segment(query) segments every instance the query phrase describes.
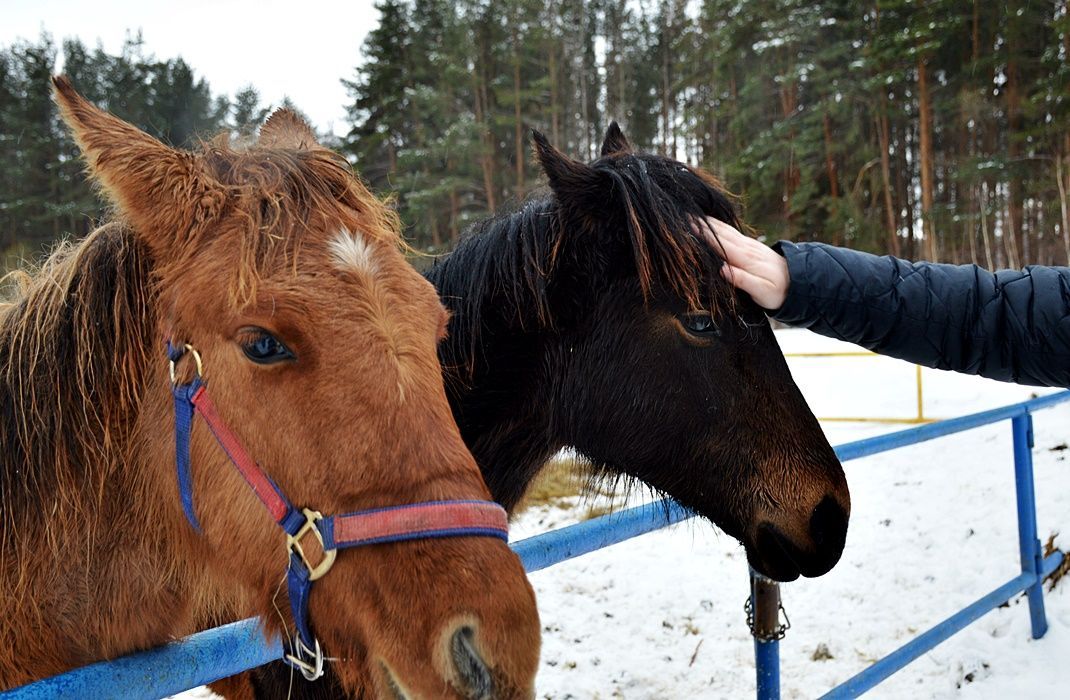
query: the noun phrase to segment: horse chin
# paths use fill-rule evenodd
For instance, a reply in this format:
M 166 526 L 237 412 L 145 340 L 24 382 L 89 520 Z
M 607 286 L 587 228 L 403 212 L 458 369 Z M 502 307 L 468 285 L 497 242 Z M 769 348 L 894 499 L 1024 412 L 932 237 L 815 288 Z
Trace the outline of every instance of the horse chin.
M 768 548 L 760 550 L 750 545 L 746 545 L 747 560 L 751 568 L 764 577 L 780 582 L 788 582 L 796 580 L 801 575 L 801 570 L 791 557 L 781 547 L 775 546 L 771 552 Z
M 749 564 L 760 574 L 776 581 L 785 582 L 796 580 L 800 575 L 808 578 L 819 577 L 829 572 L 839 560 L 843 547 L 843 538 L 829 546 L 812 551 L 805 550 L 770 522 L 762 522 L 757 528 L 751 543 L 746 544 L 746 548 Z

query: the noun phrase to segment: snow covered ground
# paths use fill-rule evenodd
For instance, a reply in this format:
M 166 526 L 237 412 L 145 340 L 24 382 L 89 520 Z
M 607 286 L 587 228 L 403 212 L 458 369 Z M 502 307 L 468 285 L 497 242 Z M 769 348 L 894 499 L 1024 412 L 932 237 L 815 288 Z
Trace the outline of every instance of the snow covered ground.
M 851 523 L 844 558 L 829 575 L 782 586 L 784 601 L 792 626 L 781 646 L 782 690 L 784 698 L 815 697 L 1018 573 L 1018 560 L 1010 424 L 1006 422 L 845 464 L 852 495 Z M 754 695 L 753 646 L 744 623 L 743 603 L 747 595 L 747 569 L 742 547 L 707 523 L 692 521 L 532 574 L 544 628 L 539 698 L 744 698 Z M 1050 630 L 1044 640 L 1032 641 L 1024 599 L 991 613 L 870 692 L 873 698 L 991 698 L 1059 696 L 1066 693 L 1066 664 L 1070 656 L 1070 580 L 1045 596 Z M 915 409 L 914 367 L 884 358 L 790 359 L 793 373 L 817 415 L 911 417 Z M 1035 414 L 1035 458 L 1040 538 L 1062 531 L 1057 543 L 1070 550 L 1070 450 L 1052 450 L 1070 439 L 1070 404 Z M 1037 390 L 928 370 L 924 371 L 925 413 L 935 417 L 951 417 L 1030 398 Z M 526 511 L 513 526 L 514 540 L 577 521 L 586 504 L 575 507 L 548 506 Z M 778 331 L 784 352 L 832 352 L 858 349 L 802 331 Z M 833 445 L 903 428 L 893 424 L 824 424 Z M 825 645 L 832 658 L 814 660 L 817 646 Z

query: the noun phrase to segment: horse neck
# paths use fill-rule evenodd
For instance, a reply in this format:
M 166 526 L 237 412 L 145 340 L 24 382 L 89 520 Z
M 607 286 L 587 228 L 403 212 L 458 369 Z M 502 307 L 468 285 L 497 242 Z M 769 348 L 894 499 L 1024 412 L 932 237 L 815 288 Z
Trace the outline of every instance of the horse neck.
M 552 263 L 554 206 L 551 200 L 532 202 L 519 211 L 486 223 L 425 273 L 451 312 L 449 335 L 439 348 L 448 397 L 463 438 L 476 459 L 494 499 L 509 509 L 514 508 L 547 459 L 564 445 L 552 429 L 554 373 L 550 359 L 557 339 L 552 326 L 552 304 L 547 291 L 544 273 Z
M 0 637 L 15 641 L 0 650 L 0 688 L 59 671 L 86 660 L 119 654 L 166 640 L 182 617 L 187 578 L 171 532 L 174 517 L 159 506 L 167 496 L 160 465 L 168 452 L 159 427 L 148 428 L 144 421 L 164 420 L 169 394 L 163 372 L 149 372 L 145 362 L 158 342 L 147 264 L 123 231 L 103 229 L 50 265 L 23 298 L 0 316 L 0 580 Z M 146 435 L 161 436 L 147 443 Z

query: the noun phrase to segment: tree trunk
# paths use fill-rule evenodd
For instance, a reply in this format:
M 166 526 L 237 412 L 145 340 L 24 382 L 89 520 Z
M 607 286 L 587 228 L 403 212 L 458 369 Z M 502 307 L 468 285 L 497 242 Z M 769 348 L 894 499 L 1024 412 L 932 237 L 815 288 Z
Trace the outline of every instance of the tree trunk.
M 435 250 L 440 249 L 442 243 L 440 229 L 439 231 L 438 218 L 434 213 L 428 214 L 428 224 L 431 232 L 432 244 Z
M 933 216 L 934 193 L 933 174 L 931 98 L 929 92 L 927 66 L 925 61 L 919 57 L 917 64 L 919 99 L 919 162 L 920 167 L 922 219 L 923 233 L 926 240 L 926 255 L 932 261 L 938 261 L 938 249 L 934 227 Z
M 891 187 L 890 138 L 887 110 L 887 99 L 885 88 L 880 87 L 879 112 L 876 125 L 878 134 L 881 157 L 881 170 L 888 251 L 892 256 L 900 257 L 900 248 L 896 223 L 897 217 L 893 202 Z
M 983 180 L 979 186 L 978 198 L 980 222 L 985 255 L 986 267 L 990 270 L 995 270 L 995 261 L 993 257 L 993 249 L 989 233 L 987 222 L 987 215 L 986 211 L 987 207 L 987 185 Z
M 916 231 L 915 223 L 916 201 L 914 195 L 914 176 L 910 167 L 910 163 L 916 163 L 916 153 L 912 130 L 908 124 L 900 124 L 899 136 L 897 140 L 902 146 L 897 153 L 896 182 L 899 199 L 903 203 L 906 216 L 905 222 L 906 232 L 906 245 L 905 256 L 910 259 L 916 259 Z M 908 162 L 908 152 L 913 156 Z
M 669 73 L 669 52 L 666 46 L 668 39 L 668 26 L 663 19 L 661 27 L 661 90 L 662 94 L 661 105 L 661 115 L 662 137 L 659 151 L 661 155 L 667 155 L 669 144 L 669 104 L 670 96 Z M 663 7 L 663 18 L 665 10 Z
M 460 235 L 459 228 L 460 210 L 458 193 L 455 187 L 451 187 L 449 192 L 450 212 L 450 237 L 451 243 L 455 245 L 459 241 Z
M 525 164 L 523 130 L 521 112 L 521 62 L 519 33 L 518 26 L 520 17 L 514 17 L 512 33 L 513 45 L 513 79 L 514 101 L 515 141 L 516 177 L 515 194 L 517 200 L 523 199 L 525 186 L 524 175 L 524 168 Z
M 551 30 L 548 34 L 547 42 L 548 50 L 548 74 L 550 95 L 551 139 L 555 145 L 560 144 L 560 91 L 557 58 L 557 42 L 556 38 L 557 18 L 556 2 L 550 2 L 547 6 Z
M 1021 122 L 1021 106 L 1020 83 L 1017 50 L 1016 31 L 1007 31 L 1007 43 L 1008 57 L 1006 69 L 1006 101 L 1008 129 L 1007 138 L 1007 149 L 1008 159 L 1012 166 L 1008 186 L 1008 203 L 1007 216 L 1015 257 L 1010 266 L 1016 268 L 1020 267 L 1026 258 L 1027 252 L 1023 226 L 1023 195 L 1020 178 L 1016 173 L 1016 165 L 1020 157 L 1020 143 L 1018 138 Z
M 473 74 L 473 79 L 475 83 L 475 117 L 479 128 L 481 147 L 480 164 L 483 176 L 484 190 L 488 212 L 492 215 L 496 212 L 492 148 L 493 144 L 493 138 L 486 120 L 487 118 L 484 100 L 486 99 L 485 80 L 481 68 L 477 67 Z
M 829 181 L 830 191 L 830 196 L 835 199 L 839 197 L 837 170 L 835 161 L 833 155 L 830 118 L 827 109 L 823 115 L 823 128 L 825 144 L 826 168 L 826 173 Z
M 610 113 L 610 118 L 622 120 L 627 113 L 626 100 L 626 91 L 627 83 L 624 70 L 625 64 L 621 57 L 624 43 L 622 28 L 627 10 L 627 0 L 620 0 L 617 14 L 618 20 L 613 26 L 614 44 L 614 58 L 616 69 L 617 88 L 616 92 L 617 104 L 615 105 L 616 113 Z
M 1070 265 L 1070 211 L 1068 211 L 1068 184 L 1066 178 L 1066 169 L 1064 161 L 1066 154 L 1060 151 L 1056 153 L 1055 159 L 1057 187 L 1058 187 L 1061 218 L 1060 225 L 1066 259 L 1065 264 Z M 1070 136 L 1066 136 L 1066 147 L 1070 150 Z
M 794 148 L 795 130 L 794 123 L 789 121 L 790 125 L 787 139 L 788 157 L 784 180 L 784 205 L 785 236 L 790 238 L 792 229 L 792 200 L 800 181 L 800 175 L 795 160 L 795 152 Z M 797 107 L 797 87 L 794 81 L 785 81 L 780 90 L 780 96 L 783 120 L 790 120 Z

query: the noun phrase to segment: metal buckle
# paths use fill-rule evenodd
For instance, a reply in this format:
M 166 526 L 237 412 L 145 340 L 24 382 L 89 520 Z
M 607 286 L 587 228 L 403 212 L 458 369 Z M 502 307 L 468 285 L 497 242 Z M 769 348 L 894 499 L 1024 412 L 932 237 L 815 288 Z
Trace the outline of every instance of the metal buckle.
M 316 521 L 323 519 L 323 514 L 305 507 L 302 511 L 306 519 L 305 523 L 301 527 L 294 535 L 287 534 L 287 549 L 298 556 L 303 563 L 309 573 L 309 580 L 314 581 L 320 578 L 329 571 L 337 556 L 337 549 L 328 549 L 325 545 L 321 532 L 315 525 Z M 305 554 L 300 544 L 300 540 L 311 531 L 314 534 L 320 545 L 323 553 L 323 558 L 318 565 L 312 566 Z
M 300 638 L 300 633 L 296 633 L 293 639 L 294 654 L 286 654 L 285 660 L 300 671 L 304 678 L 309 681 L 315 681 L 323 675 L 325 658 L 318 639 L 314 640 L 314 650 L 307 647 Z M 303 657 L 311 657 L 307 662 Z
M 188 352 L 194 358 L 197 377 L 203 377 L 203 368 L 201 356 L 197 350 L 190 344 L 183 344 L 183 354 Z M 176 385 L 176 362 L 172 359 L 169 364 L 169 374 L 172 385 Z

